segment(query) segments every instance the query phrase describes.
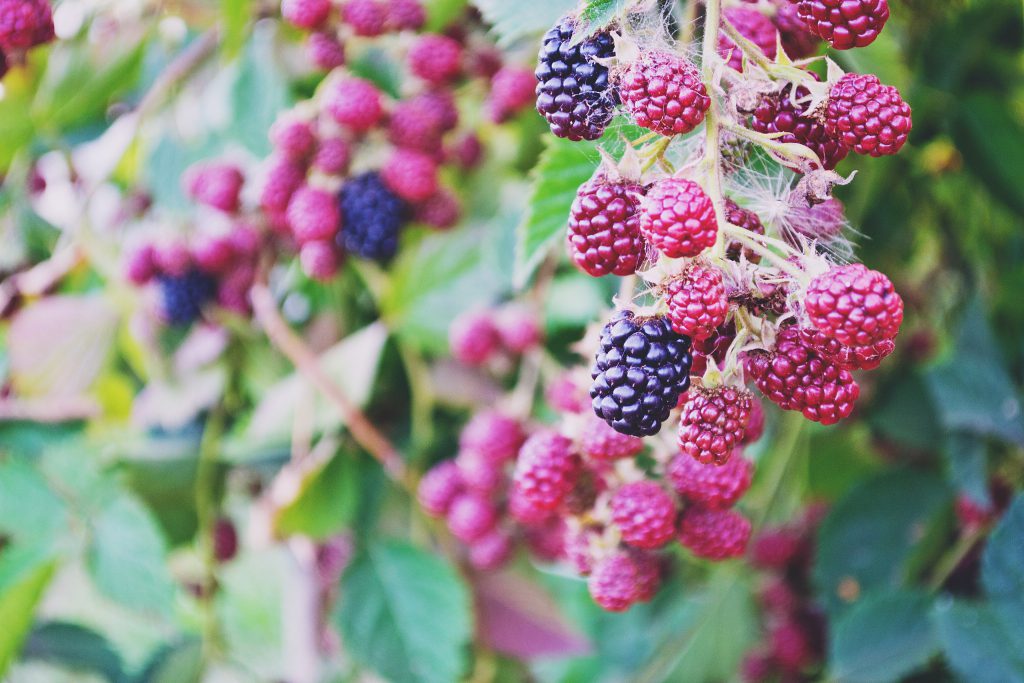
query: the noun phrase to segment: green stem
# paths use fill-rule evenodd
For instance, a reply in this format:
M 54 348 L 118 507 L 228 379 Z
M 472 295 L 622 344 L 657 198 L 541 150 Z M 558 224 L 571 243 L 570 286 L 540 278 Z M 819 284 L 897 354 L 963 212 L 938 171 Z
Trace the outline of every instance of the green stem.
M 755 528 L 759 529 L 763 527 L 770 517 L 779 500 L 783 482 L 786 480 L 796 460 L 796 455 L 800 449 L 798 447 L 803 436 L 807 421 L 800 412 L 794 412 L 787 414 L 781 425 L 782 437 L 776 445 L 775 451 L 780 453 L 782 459 L 780 463 L 773 463 L 776 469 L 770 484 L 763 491 L 767 491 L 767 497 L 761 506 L 761 512 Z
M 644 150 L 645 159 L 641 171 L 646 172 L 662 159 L 665 151 L 668 147 L 672 139 L 667 137 L 663 137 L 652 145 Z
M 721 19 L 721 0 L 705 0 L 705 19 L 702 49 L 702 77 L 708 92 L 711 96 L 709 109 L 706 114 L 705 123 L 706 130 L 704 156 L 706 185 L 705 189 L 711 198 L 719 226 L 716 243 L 713 248 L 712 253 L 717 256 L 724 256 L 727 244 L 724 233 L 725 217 L 725 206 L 722 188 L 720 140 L 721 132 L 721 123 L 718 103 L 714 95 L 714 76 Z
M 761 242 L 748 230 L 726 223 L 724 233 L 740 242 L 746 247 L 768 260 L 775 266 L 799 281 L 803 280 L 806 274 L 796 265 L 770 249 Z
M 989 531 L 988 525 L 984 525 L 968 534 L 963 536 L 953 548 L 939 560 L 928 586 L 929 591 L 936 592 L 944 585 L 951 575 L 976 545 Z

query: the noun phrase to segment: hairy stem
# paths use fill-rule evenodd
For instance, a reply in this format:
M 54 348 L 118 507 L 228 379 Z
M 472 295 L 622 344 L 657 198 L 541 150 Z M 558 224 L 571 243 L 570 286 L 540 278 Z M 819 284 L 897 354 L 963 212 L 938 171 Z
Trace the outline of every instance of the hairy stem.
M 706 190 L 712 201 L 719 227 L 716 243 L 712 252 L 716 257 L 724 255 L 727 243 L 724 236 L 725 214 L 725 206 L 722 185 L 720 140 L 721 132 L 721 115 L 714 91 L 714 77 L 721 20 L 721 0 L 705 0 L 705 19 L 702 49 L 702 79 L 710 97 L 710 105 L 705 118 L 706 133 L 704 155 Z
M 776 267 L 783 271 L 798 281 L 803 281 L 806 275 L 798 266 L 784 258 L 763 244 L 754 234 L 743 228 L 725 223 L 725 233 L 743 244 L 743 245 L 769 261 Z

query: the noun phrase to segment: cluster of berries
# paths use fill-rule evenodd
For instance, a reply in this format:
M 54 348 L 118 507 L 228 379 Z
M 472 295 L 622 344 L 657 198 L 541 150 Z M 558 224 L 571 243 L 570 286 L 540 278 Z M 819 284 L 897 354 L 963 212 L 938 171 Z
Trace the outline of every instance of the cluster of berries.
M 814 601 L 811 571 L 816 530 L 826 511 L 821 505 L 812 505 L 806 508 L 799 519 L 788 525 L 764 530 L 752 543 L 751 563 L 763 572 L 758 597 L 765 624 L 765 640 L 746 655 L 742 668 L 742 678 L 748 683 L 760 683 L 779 680 L 794 682 L 816 680 L 815 672 L 819 669 L 825 653 L 826 622 L 824 613 Z
M 528 69 L 504 64 L 474 16 L 468 14 L 442 33 L 421 33 L 426 13 L 418 0 L 347 0 L 340 4 L 327 0 L 283 0 L 281 10 L 285 20 L 308 33 L 309 54 L 316 67 L 328 72 L 313 98 L 283 115 L 270 132 L 274 152 L 267 165 L 260 201 L 272 228 L 293 238 L 305 273 L 316 279 L 332 278 L 345 254 L 385 262 L 395 256 L 402 228 L 411 221 L 443 230 L 457 224 L 462 210 L 458 197 L 439 180 L 445 166 L 467 169 L 477 165 L 482 152 L 480 141 L 471 130 L 461 130 L 455 91 L 470 78 L 482 79 L 490 84 L 484 107 L 493 121 L 500 122 L 532 104 L 532 78 Z M 393 56 L 401 54 L 411 79 L 400 98 L 390 98 L 378 85 L 345 69 L 346 51 L 371 49 Z
M 543 338 L 543 332 L 535 313 L 524 305 L 512 303 L 495 310 L 489 309 L 467 311 L 454 321 L 449 331 L 449 343 L 452 356 L 462 364 L 476 367 L 485 365 L 504 353 L 513 356 L 519 356 L 538 346 Z
M 51 42 L 55 39 L 55 33 L 50 0 L 0 0 L 0 79 L 5 75 L 11 63 L 23 60 L 26 50 Z

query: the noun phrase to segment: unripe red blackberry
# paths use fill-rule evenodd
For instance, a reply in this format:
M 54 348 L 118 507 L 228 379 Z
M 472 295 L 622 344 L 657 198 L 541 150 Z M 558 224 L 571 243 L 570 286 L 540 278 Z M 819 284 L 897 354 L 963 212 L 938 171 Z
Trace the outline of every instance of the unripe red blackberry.
M 792 85 L 787 83 L 779 93 L 763 97 L 754 111 L 751 121 L 751 127 L 758 132 L 768 134 L 781 134 L 775 140 L 784 143 L 796 143 L 808 147 L 821 161 L 823 168 L 832 169 L 848 155 L 849 148 L 840 137 L 830 134 L 823 123 L 815 116 L 806 112 L 806 103 L 794 104 L 792 96 Z M 798 101 L 808 96 L 808 90 L 802 86 L 796 90 Z
M 566 526 L 562 516 L 548 514 L 538 522 L 528 525 L 524 530 L 524 539 L 531 553 L 540 560 L 547 562 L 557 562 L 565 557 L 565 546 Z
M 154 253 L 154 261 L 160 273 L 174 277 L 179 277 L 185 275 L 192 265 L 191 253 L 184 243 L 176 241 L 161 246 Z
M 471 543 L 468 547 L 468 558 L 470 563 L 475 569 L 483 571 L 492 571 L 505 565 L 511 557 L 514 549 L 513 539 L 506 532 L 499 530 L 494 530 Z
M 636 124 L 667 136 L 672 136 L 690 132 L 703 122 L 705 114 L 710 105 L 710 99 L 696 67 L 684 57 L 673 53 L 657 51 L 645 51 L 637 59 L 613 74 L 619 97 Z
M 812 348 L 824 358 L 842 368 L 850 370 L 872 370 L 878 368 L 884 358 L 889 356 L 895 349 L 895 342 L 888 338 L 870 345 L 851 347 L 842 344 L 829 334 L 815 328 L 801 328 L 800 333 L 805 344 Z
M 773 679 L 773 675 L 776 671 L 775 661 L 770 654 L 757 650 L 746 654 L 741 664 L 740 671 L 741 680 L 745 683 L 767 683 Z
M 643 440 L 638 437 L 620 433 L 614 429 L 602 419 L 594 415 L 587 415 L 580 436 L 580 445 L 582 453 L 585 457 L 600 463 L 610 463 L 620 459 L 633 457 L 639 454 L 644 448 Z
M 519 496 L 536 510 L 553 511 L 558 508 L 572 489 L 579 474 L 581 463 L 579 456 L 574 452 L 572 441 L 557 432 L 546 430 L 535 434 L 526 441 L 520 450 L 517 460 L 513 479 L 515 488 Z
M 28 49 L 52 41 L 55 37 L 52 10 L 49 0 L 0 0 L 0 49 L 5 53 Z
M 468 489 L 486 496 L 494 495 L 501 487 L 505 479 L 501 461 L 495 461 L 475 451 L 462 450 L 455 459 L 460 472 L 462 480 Z
M 566 372 L 553 379 L 547 386 L 545 392 L 545 397 L 552 408 L 569 413 L 580 413 L 586 411 L 590 406 L 590 401 L 587 393 L 570 373 Z
M 299 252 L 299 259 L 303 272 L 313 280 L 322 281 L 328 281 L 337 274 L 341 261 L 341 255 L 332 238 L 331 240 L 315 240 L 302 243 Z
M 284 157 L 275 155 L 268 159 L 262 187 L 260 191 L 260 206 L 266 213 L 283 215 L 288 209 L 288 202 L 306 179 L 306 169 L 297 163 Z
M 341 138 L 321 138 L 311 164 L 313 170 L 331 176 L 344 176 L 348 171 L 352 155 L 349 143 Z
M 751 532 L 751 522 L 734 510 L 709 510 L 698 507 L 689 507 L 683 513 L 679 528 L 679 539 L 682 545 L 689 549 L 696 556 L 715 561 L 738 557 L 744 554 Z
M 410 48 L 407 55 L 407 63 L 410 70 L 413 74 L 433 85 L 440 85 L 456 77 L 461 72 L 462 47 L 458 42 L 444 35 L 426 34 L 417 38 Z
M 493 530 L 498 520 L 498 513 L 493 503 L 486 497 L 477 493 L 468 492 L 459 495 L 453 500 L 446 516 L 448 526 L 454 536 L 465 543 L 470 543 L 479 539 Z
M 677 509 L 675 503 L 671 496 L 657 484 L 651 481 L 641 481 L 624 485 L 615 491 L 610 502 L 612 521 L 620 532 L 623 542 L 637 548 L 650 550 L 663 547 L 674 535 Z
M 788 0 L 775 0 L 777 10 L 773 20 L 779 32 L 783 48 L 786 54 L 793 59 L 802 59 L 815 55 L 819 50 L 821 42 L 817 35 L 808 31 L 807 27 L 799 17 L 799 8 Z
M 722 386 L 713 388 L 696 387 L 690 391 L 690 398 L 683 409 L 678 438 L 679 449 L 685 454 L 702 463 L 723 465 L 729 460 L 733 450 L 742 441 L 751 408 L 752 396 L 746 389 Z
M 445 230 L 453 227 L 458 224 L 462 216 L 462 207 L 458 198 L 450 192 L 442 188 L 415 206 L 414 220 L 427 226 L 441 230 Z
M 309 30 L 316 29 L 327 20 L 331 10 L 331 0 L 281 0 L 281 13 L 283 18 L 292 25 L 302 29 Z
M 295 239 L 300 245 L 312 241 L 328 241 L 334 238 L 340 226 L 340 214 L 336 198 L 331 192 L 305 184 L 293 194 L 287 209 L 287 219 Z
M 448 460 L 439 463 L 425 473 L 418 484 L 417 499 L 420 505 L 428 514 L 439 517 L 446 515 L 456 497 L 464 491 L 464 485 L 462 481 L 460 472 L 454 461 Z
M 641 204 L 640 227 L 642 236 L 663 254 L 671 258 L 694 257 L 715 244 L 718 231 L 718 224 L 712 200 L 697 183 L 686 179 L 668 178 L 657 183 L 649 189 Z
M 586 577 L 592 573 L 595 562 L 594 554 L 591 544 L 591 539 L 600 536 L 601 528 L 592 526 L 581 525 L 575 528 L 567 529 L 564 540 L 564 551 L 565 557 L 578 575 Z
M 830 90 L 824 114 L 824 125 L 827 133 L 857 153 L 875 157 L 895 154 L 903 147 L 912 128 L 911 108 L 902 98 L 896 87 L 883 85 L 875 75 L 850 73 L 843 76 Z
M 570 255 L 577 267 L 595 277 L 611 274 L 622 276 L 634 274 L 644 258 L 645 244 L 640 232 L 639 206 L 643 195 L 643 188 L 634 182 L 609 180 L 605 174 L 600 173 L 579 188 L 571 208 L 568 227 L 568 245 Z
M 444 99 L 424 94 L 399 102 L 395 107 L 390 118 L 388 130 L 390 140 L 395 146 L 435 154 L 441 149 L 443 136 L 447 128 L 449 113 Z
M 228 562 L 236 556 L 238 548 L 238 535 L 235 526 L 231 520 L 222 516 L 215 521 L 213 531 L 213 543 L 214 557 L 216 561 L 221 563 Z
M 755 397 L 751 397 L 751 408 L 741 445 L 750 445 L 758 441 L 764 433 L 765 425 L 765 416 L 764 409 L 759 399 Z
M 277 152 L 287 157 L 299 160 L 307 158 L 312 152 L 316 144 L 316 137 L 310 122 L 290 114 L 285 114 L 277 119 L 270 128 L 269 137 L 271 144 Z
M 467 170 L 474 168 L 480 164 L 484 154 L 484 149 L 479 137 L 473 133 L 467 133 L 456 141 L 453 145 L 446 150 L 446 155 L 448 159 L 456 164 L 462 169 Z
M 783 234 L 784 239 L 798 248 L 801 246 L 790 232 L 812 240 L 826 243 L 840 237 L 847 224 L 844 206 L 841 201 L 833 197 L 811 206 L 802 198 L 791 196 L 784 219 L 787 230 Z
M 756 351 L 748 353 L 744 364 L 746 373 L 765 397 L 783 409 L 800 411 L 810 420 L 829 425 L 849 416 L 859 395 L 859 387 L 848 370 L 823 357 L 802 339 L 799 330 L 792 326 L 785 326 L 777 331 L 775 346 L 772 351 Z
M 540 327 L 537 314 L 525 305 L 505 305 L 496 316 L 495 321 L 501 342 L 505 349 L 514 354 L 522 354 L 537 347 L 543 339 L 543 332 Z
M 674 331 L 697 340 L 706 339 L 716 334 L 718 327 L 724 324 L 729 308 L 725 284 L 721 270 L 702 263 L 693 263 L 677 278 L 672 279 L 663 286 L 663 295 L 667 305 L 668 317 Z
M 247 316 L 251 314 L 250 292 L 256 276 L 256 268 L 250 264 L 244 264 L 240 266 L 236 266 L 224 274 L 219 280 L 216 297 L 218 305 L 228 310 Z
M 486 106 L 488 114 L 492 121 L 500 123 L 506 120 L 511 116 L 526 108 L 534 101 L 536 80 L 532 72 L 525 68 L 514 66 L 504 66 L 499 69 L 491 79 L 491 85 Z
M 124 267 L 125 276 L 132 284 L 140 286 L 149 282 L 157 273 L 156 253 L 154 247 L 150 244 L 146 244 L 133 251 L 127 256 Z
M 809 284 L 804 299 L 804 306 L 810 320 L 820 330 L 846 346 L 857 347 L 867 346 L 896 337 L 903 319 L 903 302 L 890 281 L 883 273 L 866 268 L 863 264 L 849 264 L 833 268 L 817 277 Z
M 500 338 L 489 311 L 471 311 L 461 315 L 453 322 L 449 332 L 449 344 L 453 358 L 466 365 L 475 366 L 483 365 L 496 353 L 500 344 Z
M 667 476 L 675 491 L 688 500 L 707 509 L 724 509 L 732 507 L 750 487 L 753 474 L 753 464 L 738 452 L 731 456 L 724 465 L 702 464 L 687 454 L 682 453 L 677 455 L 670 461 L 667 471 Z
M 781 571 L 786 569 L 799 554 L 803 544 L 801 536 L 793 529 L 783 527 L 762 531 L 754 541 L 751 551 L 751 562 L 757 567 L 761 569 Z
M 319 31 L 310 34 L 306 39 L 305 45 L 307 54 L 311 63 L 319 70 L 329 71 L 345 64 L 345 47 L 336 36 L 328 32 Z
M 410 202 L 416 202 L 425 200 L 434 194 L 438 188 L 437 165 L 433 158 L 421 152 L 404 149 L 396 149 L 385 163 L 380 172 L 381 177 L 387 185 L 397 196 Z
M 374 127 L 382 118 L 384 110 L 380 91 L 369 81 L 355 77 L 346 77 L 333 82 L 325 93 L 324 107 L 337 123 L 357 133 L 363 133 Z
M 511 461 L 515 458 L 526 438 L 524 431 L 518 420 L 493 410 L 486 410 L 477 413 L 467 422 L 460 433 L 459 442 L 460 449 L 464 451 L 472 451 L 480 454 L 490 461 L 499 464 Z
M 796 3 L 798 16 L 804 23 L 807 29 L 830 43 L 834 48 L 842 50 L 866 46 L 873 42 L 878 36 L 889 17 L 889 10 L 887 0 L 791 0 Z
M 536 89 L 538 111 L 547 120 L 554 135 L 571 140 L 595 140 L 600 138 L 613 115 L 616 102 L 615 94 L 609 87 L 608 68 L 596 61 L 613 57 L 615 51 L 611 33 L 600 32 L 574 45 L 575 18 L 565 17 L 545 34 L 539 54 L 535 76 L 538 82 Z
M 420 0 L 388 0 L 387 24 L 394 31 L 409 30 L 419 30 L 426 23 L 426 12 Z
M 608 556 L 596 564 L 588 580 L 588 587 L 593 600 L 605 610 L 616 612 L 625 611 L 634 604 L 654 596 L 660 583 L 660 574 L 656 559 L 647 554 L 634 551 L 620 551 Z
M 201 270 L 210 273 L 219 274 L 224 272 L 232 266 L 235 259 L 235 253 L 228 235 L 199 234 L 192 240 L 191 249 L 192 259 Z
M 635 436 L 648 436 L 658 433 L 683 392 L 689 387 L 691 362 L 689 337 L 674 334 L 665 318 L 637 318 L 632 311 L 618 311 L 601 331 L 600 345 L 591 374 L 594 381 L 590 390 L 594 412 L 617 431 Z
M 742 36 L 756 45 L 765 56 L 772 60 L 776 58 L 777 42 L 777 29 L 770 19 L 756 9 L 734 7 L 725 9 L 722 14 L 724 20 L 729 22 Z M 742 71 L 743 53 L 733 40 L 723 31 L 719 34 L 718 45 L 718 52 L 723 58 L 728 60 L 728 65 L 738 71 Z
M 803 627 L 795 619 L 790 618 L 779 621 L 771 627 L 768 637 L 774 659 L 783 669 L 793 672 L 801 671 L 813 662 L 814 657 L 812 646 Z
M 190 166 L 183 176 L 183 183 L 186 194 L 199 203 L 229 213 L 235 213 L 240 207 L 240 193 L 245 181 L 244 175 L 238 165 L 222 162 L 202 162 Z
M 758 588 L 757 599 L 763 610 L 771 617 L 776 617 L 789 615 L 799 608 L 801 599 L 790 586 L 785 578 L 776 576 L 770 578 Z
M 373 37 L 383 34 L 388 29 L 388 10 L 385 4 L 377 0 L 347 0 L 342 8 L 342 17 L 345 23 L 349 25 L 357 36 Z
M 757 214 L 741 207 L 731 199 L 725 197 L 726 220 L 732 225 L 743 228 L 755 235 L 765 235 L 765 229 Z M 733 240 L 728 245 L 726 254 L 728 259 L 738 261 L 742 252 L 748 262 L 758 264 L 761 260 L 760 254 L 746 247 L 738 240 Z

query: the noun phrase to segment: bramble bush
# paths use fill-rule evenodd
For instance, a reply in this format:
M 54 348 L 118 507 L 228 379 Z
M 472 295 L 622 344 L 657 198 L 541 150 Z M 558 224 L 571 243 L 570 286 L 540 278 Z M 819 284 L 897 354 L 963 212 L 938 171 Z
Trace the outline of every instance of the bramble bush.
M 0 0 L 0 676 L 18 681 L 357 681 L 919 681 L 1024 682 L 1024 417 L 1021 413 L 1024 217 L 1024 16 L 1014 0 L 224 0 Z

